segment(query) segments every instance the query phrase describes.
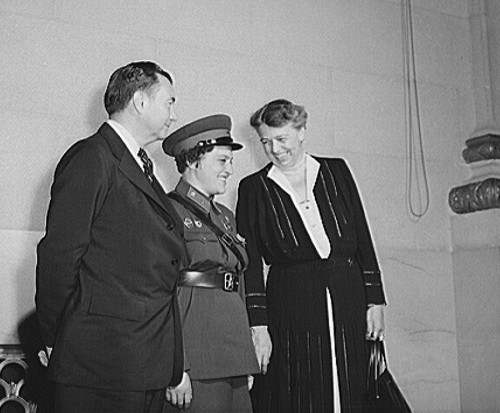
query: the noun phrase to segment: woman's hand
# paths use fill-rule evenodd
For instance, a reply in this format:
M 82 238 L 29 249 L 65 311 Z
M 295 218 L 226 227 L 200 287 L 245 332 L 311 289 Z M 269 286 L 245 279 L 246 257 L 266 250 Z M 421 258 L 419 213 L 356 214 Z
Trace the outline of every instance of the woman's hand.
M 190 379 L 188 374 L 184 371 L 182 379 L 180 384 L 175 387 L 167 387 L 165 396 L 167 401 L 178 408 L 184 410 L 188 409 L 191 403 L 192 399 L 192 388 Z
M 385 328 L 384 323 L 384 305 L 373 305 L 368 308 L 367 313 L 367 327 L 366 338 L 369 340 L 383 340 Z
M 267 374 L 267 367 L 268 366 L 272 351 L 272 344 L 271 339 L 266 326 L 255 326 L 251 328 L 252 338 L 254 345 L 256 354 L 260 369 L 262 374 Z

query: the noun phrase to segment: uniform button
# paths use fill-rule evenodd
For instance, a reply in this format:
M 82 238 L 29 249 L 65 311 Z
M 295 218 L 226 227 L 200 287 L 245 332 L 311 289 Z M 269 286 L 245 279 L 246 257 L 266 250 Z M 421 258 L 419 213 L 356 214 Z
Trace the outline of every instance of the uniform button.
M 171 262 L 171 263 L 173 266 L 177 266 L 179 262 L 178 259 L 173 259 Z

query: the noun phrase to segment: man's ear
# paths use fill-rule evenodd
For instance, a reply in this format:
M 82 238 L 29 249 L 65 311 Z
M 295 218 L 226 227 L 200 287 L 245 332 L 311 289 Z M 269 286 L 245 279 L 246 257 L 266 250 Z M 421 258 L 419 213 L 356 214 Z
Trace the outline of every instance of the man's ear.
M 146 97 L 144 91 L 138 90 L 134 93 L 134 94 L 132 98 L 132 103 L 134 107 L 134 108 L 138 113 L 142 113 L 143 112 L 145 108 L 147 103 L 146 101 Z

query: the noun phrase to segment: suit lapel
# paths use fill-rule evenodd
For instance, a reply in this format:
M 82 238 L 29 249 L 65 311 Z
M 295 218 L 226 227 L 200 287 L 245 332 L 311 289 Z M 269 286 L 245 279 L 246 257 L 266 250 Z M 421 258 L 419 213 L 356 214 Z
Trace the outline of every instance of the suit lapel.
M 149 182 L 141 169 L 128 150 L 125 150 L 119 164 L 119 169 L 129 180 L 149 197 L 157 203 L 163 208 L 165 208 L 165 206 L 159 197 L 157 193 Z
M 156 181 L 154 187 L 149 182 L 140 167 L 130 153 L 121 139 L 111 127 L 105 122 L 98 131 L 103 135 L 108 143 L 114 155 L 118 160 L 118 167 L 120 171 L 158 207 L 161 209 L 161 214 L 165 220 L 177 228 L 181 228 L 182 224 L 161 185 Z

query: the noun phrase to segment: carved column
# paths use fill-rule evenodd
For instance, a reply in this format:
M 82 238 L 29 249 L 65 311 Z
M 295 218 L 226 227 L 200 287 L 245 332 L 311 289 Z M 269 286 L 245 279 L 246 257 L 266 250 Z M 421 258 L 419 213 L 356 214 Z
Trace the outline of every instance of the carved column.
M 463 150 L 462 155 L 471 172 L 470 183 L 453 188 L 449 194 L 449 205 L 454 212 L 460 214 L 467 213 L 494 208 L 500 208 L 500 135 L 489 134 L 484 136 L 469 139 L 466 142 L 467 147 Z
M 462 155 L 469 169 L 470 177 L 464 185 L 453 188 L 449 194 L 449 205 L 455 213 L 461 214 L 494 208 L 500 208 L 500 51 L 498 47 L 500 24 L 498 20 L 500 13 L 500 3 L 496 0 L 469 0 L 469 13 L 471 40 L 471 56 L 472 80 L 476 123 L 472 138 L 468 139 Z
M 500 393 L 498 389 L 498 373 L 500 369 L 500 331 L 498 327 L 498 315 L 500 311 L 500 225 L 500 19 L 500 0 L 469 0 L 470 43 L 471 49 L 471 76 L 475 117 L 474 131 L 466 142 L 466 147 L 463 151 L 464 166 L 470 174 L 461 185 L 450 190 L 449 204 L 454 213 L 449 220 L 452 240 L 452 255 L 456 331 L 461 408 L 462 412 L 500 412 Z

